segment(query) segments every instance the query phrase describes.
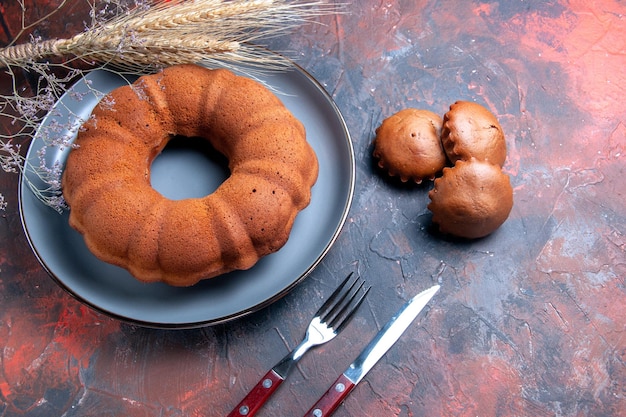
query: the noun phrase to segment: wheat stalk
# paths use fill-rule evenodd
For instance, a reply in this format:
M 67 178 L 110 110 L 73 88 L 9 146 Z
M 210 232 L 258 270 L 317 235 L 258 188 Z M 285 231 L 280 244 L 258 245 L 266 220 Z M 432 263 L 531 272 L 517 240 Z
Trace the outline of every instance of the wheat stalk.
M 79 59 L 92 64 L 105 63 L 136 71 L 144 71 L 176 64 L 198 62 L 208 59 L 229 63 L 241 63 L 268 68 L 285 65 L 287 61 L 282 57 L 252 45 L 257 39 L 278 35 L 315 16 L 336 12 L 338 7 L 322 1 L 289 2 L 282 0 L 225 1 L 221 0 L 178 0 L 162 1 L 150 0 L 144 5 L 104 23 L 95 23 L 91 28 L 68 39 L 58 39 L 21 44 L 0 49 L 0 67 L 20 66 L 52 56 L 65 56 L 68 60 Z

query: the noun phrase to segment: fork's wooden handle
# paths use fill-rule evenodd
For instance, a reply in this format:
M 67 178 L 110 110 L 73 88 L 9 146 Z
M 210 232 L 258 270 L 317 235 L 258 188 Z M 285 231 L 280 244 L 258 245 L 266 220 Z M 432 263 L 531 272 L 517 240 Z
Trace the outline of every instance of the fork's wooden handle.
M 259 409 L 264 404 L 280 385 L 284 380 L 281 376 L 272 369 L 266 373 L 264 377 L 258 382 L 246 396 L 230 413 L 227 417 L 249 417 L 254 416 Z

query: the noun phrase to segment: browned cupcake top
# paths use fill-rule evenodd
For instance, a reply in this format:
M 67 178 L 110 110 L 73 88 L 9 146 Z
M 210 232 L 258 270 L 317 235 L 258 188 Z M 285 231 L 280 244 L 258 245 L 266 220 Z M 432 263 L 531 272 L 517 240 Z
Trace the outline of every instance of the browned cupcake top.
M 375 149 L 373 153 L 379 160 L 378 164 L 381 168 L 386 169 L 391 176 L 399 176 L 402 182 L 411 180 L 419 184 L 425 179 L 433 179 L 437 173 L 441 171 L 447 162 L 440 138 L 442 120 L 440 116 L 430 111 L 410 108 L 402 110 L 383 121 L 380 127 L 376 129 Z
M 469 161 L 472 157 L 480 161 L 487 161 L 502 167 L 506 158 L 506 144 L 503 131 L 497 119 L 488 109 L 477 103 L 465 101 L 457 101 L 444 116 L 441 138 L 447 157 L 454 163 L 459 160 Z
M 453 168 L 444 168 L 443 176 L 435 180 L 434 187 L 429 193 L 430 203 L 427 208 L 433 213 L 432 221 L 439 225 L 440 232 L 466 238 L 478 238 L 486 236 L 498 228 L 507 218 L 513 206 L 513 192 L 508 176 L 502 172 L 499 166 L 477 160 L 473 158 L 468 161 L 458 160 Z

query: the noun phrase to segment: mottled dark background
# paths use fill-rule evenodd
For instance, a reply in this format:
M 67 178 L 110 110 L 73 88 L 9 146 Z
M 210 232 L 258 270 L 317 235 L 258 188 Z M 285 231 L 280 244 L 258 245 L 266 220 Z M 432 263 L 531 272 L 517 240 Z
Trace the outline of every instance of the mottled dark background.
M 291 293 L 268 308 L 237 321 L 195 330 L 173 331 L 147 329 L 118 322 L 84 307 L 59 288 L 39 265 L 24 238 L 17 205 L 17 176 L 0 174 L 0 191 L 10 203 L 0 220 L 0 416 L 224 416 L 273 364 L 298 343 L 314 311 L 348 270 L 356 269 L 374 286 L 363 309 L 340 337 L 308 354 L 258 416 L 293 416 L 302 415 L 393 313 L 410 296 L 440 280 L 444 287 L 426 315 L 413 325 L 336 412 L 337 416 L 626 416 L 626 184 L 624 177 L 626 137 L 626 3 L 620 0 L 592 1 L 364 1 L 348 5 L 344 14 L 319 18 L 321 24 L 305 24 L 291 35 L 269 41 L 270 48 L 287 53 L 322 83 L 345 116 L 356 152 L 357 180 L 353 205 L 341 236 L 321 265 Z M 465 243 L 439 235 L 431 224 L 427 194 L 432 184 L 410 187 L 389 179 L 376 166 L 371 155 L 375 128 L 390 114 L 408 106 L 430 109 L 442 115 L 454 100 L 476 100 L 498 116 L 506 134 L 509 156 L 504 168 L 514 187 L 515 204 L 509 220 L 488 238 Z M 71 35 L 83 29 L 86 1 L 69 0 L 60 19 L 38 25 L 35 34 L 45 38 Z M 19 35 L 20 13 L 15 0 L 0 1 L 2 45 Z M 62 1 L 28 1 L 28 22 L 38 20 Z M 11 88 L 7 77 L 1 76 L 0 88 L 4 94 Z M 5 124 L 0 129 L 10 133 L 13 126 Z

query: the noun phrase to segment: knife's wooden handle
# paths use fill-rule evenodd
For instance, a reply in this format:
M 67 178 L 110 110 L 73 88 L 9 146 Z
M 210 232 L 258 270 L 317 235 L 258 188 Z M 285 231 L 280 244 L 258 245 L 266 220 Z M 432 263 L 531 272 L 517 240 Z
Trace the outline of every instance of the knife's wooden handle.
M 348 394 L 354 389 L 355 384 L 348 379 L 344 374 L 341 374 L 334 383 L 309 411 L 305 415 L 305 417 L 325 417 L 330 416 L 343 401 Z
M 228 415 L 228 417 L 252 417 L 269 398 L 284 380 L 272 369 L 266 373 L 264 377 L 258 382 L 246 396 Z

